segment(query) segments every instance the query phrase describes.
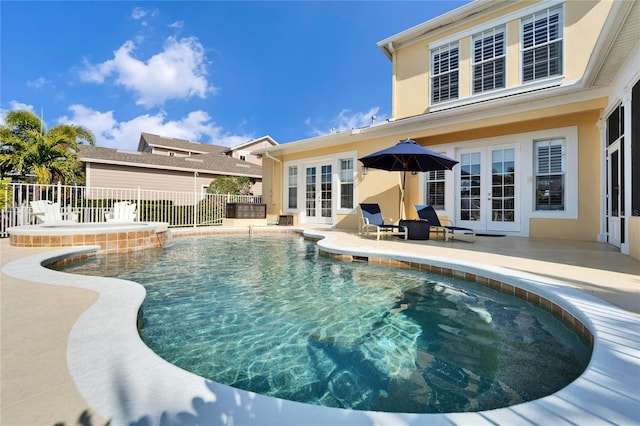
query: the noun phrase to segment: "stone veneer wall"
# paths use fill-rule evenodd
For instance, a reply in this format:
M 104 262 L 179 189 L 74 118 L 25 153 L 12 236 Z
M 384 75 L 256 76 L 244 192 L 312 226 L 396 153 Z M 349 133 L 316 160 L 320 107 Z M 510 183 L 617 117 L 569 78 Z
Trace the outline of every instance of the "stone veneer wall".
M 59 248 L 63 247 L 97 245 L 101 247 L 97 252 L 101 254 L 122 253 L 162 247 L 167 244 L 171 237 L 170 230 L 165 230 L 158 232 L 154 229 L 148 230 L 141 230 L 121 232 L 109 232 L 111 233 L 100 232 L 83 234 L 55 235 L 10 235 L 10 245 L 18 247 L 44 247 Z

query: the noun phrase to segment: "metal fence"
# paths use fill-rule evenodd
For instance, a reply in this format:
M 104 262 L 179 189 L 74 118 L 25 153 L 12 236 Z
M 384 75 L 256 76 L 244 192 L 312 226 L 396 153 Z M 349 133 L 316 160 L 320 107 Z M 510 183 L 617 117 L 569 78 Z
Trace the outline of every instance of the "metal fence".
M 32 213 L 30 202 L 38 200 L 49 200 L 60 204 L 62 213 L 73 212 L 81 223 L 96 222 L 104 222 L 106 213 L 110 211 L 114 202 L 127 201 L 137 204 L 137 221 L 146 222 L 166 222 L 171 227 L 194 227 L 208 225 L 221 225 L 226 215 L 226 207 L 228 203 L 261 203 L 261 196 L 230 195 L 133 189 L 88 187 L 80 186 L 28 184 L 18 183 L 10 183 L 0 187 L 0 237 L 8 237 L 8 227 L 33 224 L 37 223 L 37 219 Z

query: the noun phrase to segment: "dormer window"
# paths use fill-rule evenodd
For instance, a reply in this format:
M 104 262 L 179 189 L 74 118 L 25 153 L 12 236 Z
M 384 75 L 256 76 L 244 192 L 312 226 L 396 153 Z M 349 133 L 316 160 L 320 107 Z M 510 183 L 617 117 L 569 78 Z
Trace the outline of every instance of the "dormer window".
M 563 45 L 562 7 L 556 7 L 535 13 L 521 20 L 521 29 L 522 39 L 521 43 L 522 65 L 522 78 L 524 83 L 553 76 L 562 75 Z
M 503 26 L 483 32 L 472 37 L 473 54 L 472 58 L 473 76 L 473 92 L 474 94 L 501 88 L 505 88 L 505 64 L 506 60 L 505 35 L 505 27 Z
M 454 42 L 431 50 L 431 62 L 432 66 L 431 73 L 431 91 L 432 103 L 438 103 L 459 98 L 459 42 Z
M 246 161 L 246 156 L 244 155 L 240 155 L 240 160 L 245 161 Z
M 170 156 L 175 156 L 175 152 L 171 151 L 169 151 L 168 154 Z

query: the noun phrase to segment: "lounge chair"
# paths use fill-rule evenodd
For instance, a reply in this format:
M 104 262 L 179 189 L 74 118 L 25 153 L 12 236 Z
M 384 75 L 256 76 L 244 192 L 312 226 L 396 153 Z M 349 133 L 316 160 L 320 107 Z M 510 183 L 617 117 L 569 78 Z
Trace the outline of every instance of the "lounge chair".
M 32 214 L 37 218 L 39 223 L 47 223 L 49 224 L 56 223 L 77 222 L 77 215 L 71 212 L 63 213 L 59 203 L 46 200 L 38 200 L 36 201 L 31 201 L 30 203 L 32 210 Z
M 361 219 L 361 235 L 368 237 L 373 233 L 378 241 L 381 236 L 403 236 L 405 240 L 408 238 L 408 233 L 406 227 L 392 224 L 387 224 L 385 222 L 378 204 L 364 203 L 360 203 Z
M 110 212 L 105 213 L 105 220 L 108 222 L 133 222 L 136 217 L 136 210 L 137 206 L 136 203 L 131 203 L 127 201 L 114 203 L 112 208 Z
M 475 232 L 473 229 L 448 225 L 442 225 L 433 207 L 429 205 L 415 205 L 416 210 L 420 219 L 425 220 L 429 222 L 431 232 L 435 232 L 437 234 L 443 234 L 445 241 L 449 241 L 449 239 L 462 239 L 468 241 L 475 241 Z

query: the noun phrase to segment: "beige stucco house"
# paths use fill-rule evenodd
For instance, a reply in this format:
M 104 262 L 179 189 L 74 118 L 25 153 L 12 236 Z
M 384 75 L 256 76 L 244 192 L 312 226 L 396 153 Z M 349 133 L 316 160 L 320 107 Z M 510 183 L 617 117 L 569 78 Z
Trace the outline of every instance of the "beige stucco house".
M 399 219 L 400 173 L 369 169 L 366 174 L 357 159 L 408 138 L 459 161 L 452 171 L 421 173 L 407 176 L 405 206 L 407 218 L 416 218 L 414 204 L 434 204 L 440 216 L 480 232 L 539 238 L 557 238 L 607 242 L 640 259 L 640 73 L 640 2 L 634 1 L 547 1 L 474 2 L 378 42 L 379 49 L 390 59 L 392 102 L 392 118 L 386 122 L 257 150 L 263 160 L 263 202 L 267 203 L 269 216 L 293 214 L 295 223 L 356 230 L 359 225 L 358 202 L 379 202 L 385 216 Z
M 79 146 L 80 158 L 85 168 L 87 188 L 122 188 L 187 192 L 205 192 L 211 181 L 220 176 L 248 176 L 253 182 L 251 190 L 254 195 L 262 195 L 262 169 L 259 159 L 254 155 L 244 154 L 248 150 L 252 150 L 278 145 L 271 137 L 266 136 L 252 140 L 232 148 L 216 145 L 200 143 L 145 133 L 141 133 L 137 151 L 128 151 L 84 145 Z

